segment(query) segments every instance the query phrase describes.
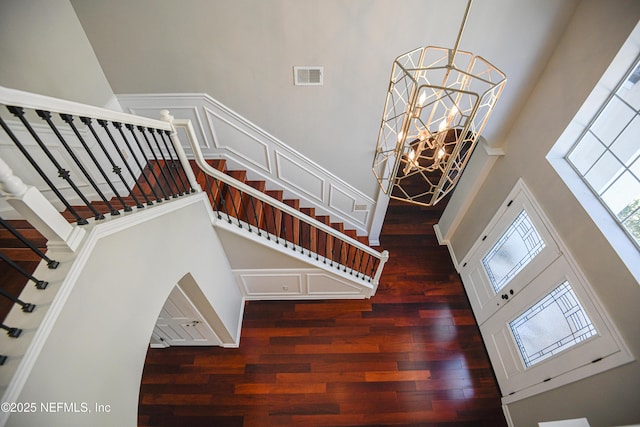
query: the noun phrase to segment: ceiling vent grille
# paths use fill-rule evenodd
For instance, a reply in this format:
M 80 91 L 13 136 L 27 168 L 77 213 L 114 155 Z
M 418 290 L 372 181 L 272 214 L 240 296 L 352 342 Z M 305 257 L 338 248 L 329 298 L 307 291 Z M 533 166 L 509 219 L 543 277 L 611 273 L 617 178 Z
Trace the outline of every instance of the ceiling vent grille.
M 323 85 L 323 67 L 315 66 L 294 66 L 294 85 Z

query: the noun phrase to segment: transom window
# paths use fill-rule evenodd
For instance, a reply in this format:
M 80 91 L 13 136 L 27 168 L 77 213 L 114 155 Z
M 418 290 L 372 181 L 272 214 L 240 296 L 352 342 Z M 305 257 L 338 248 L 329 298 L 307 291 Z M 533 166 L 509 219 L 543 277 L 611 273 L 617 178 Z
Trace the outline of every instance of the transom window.
M 637 247 L 640 248 L 640 93 L 640 63 L 636 63 L 631 72 L 626 76 L 588 128 L 583 133 L 567 154 L 566 159 L 630 237 Z

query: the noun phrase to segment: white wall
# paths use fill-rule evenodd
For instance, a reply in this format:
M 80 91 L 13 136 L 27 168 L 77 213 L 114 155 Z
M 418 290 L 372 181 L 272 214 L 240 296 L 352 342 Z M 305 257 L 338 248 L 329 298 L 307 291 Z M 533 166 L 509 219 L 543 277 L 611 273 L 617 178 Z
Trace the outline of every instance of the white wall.
M 601 1 L 583 0 L 579 5 L 556 50 L 506 139 L 505 147 L 506 155 L 498 159 L 458 225 L 452 220 L 459 214 L 453 209 L 463 205 L 460 200 L 469 197 L 469 190 L 475 183 L 475 177 L 466 174 L 454 195 L 455 202 L 443 213 L 441 235 L 450 234 L 450 246 L 459 261 L 464 257 L 514 185 L 518 178 L 522 177 L 584 273 L 635 357 L 640 357 L 640 287 L 573 195 L 544 158 L 580 107 L 640 18 L 640 3 L 632 0 Z M 538 421 L 586 417 L 593 427 L 635 423 L 640 419 L 637 402 L 640 391 L 640 365 L 637 361 L 595 376 L 509 405 L 509 411 L 516 427 L 536 426 Z
M 0 85 L 7 87 L 118 110 L 117 101 L 73 8 L 68 0 L 31 0 L 9 1 L 2 0 L 0 6 Z
M 104 236 L 98 240 L 34 366 L 17 401 L 38 403 L 38 411 L 33 414 L 13 414 L 9 419 L 7 426 L 137 426 L 138 394 L 145 357 L 153 328 L 159 313 L 173 287 L 188 273 L 193 277 L 223 323 L 222 328 L 235 337 L 239 328 L 243 302 L 220 242 L 210 222 L 206 198 L 201 194 L 189 196 L 195 201 L 185 207 L 123 230 Z M 82 403 L 86 402 L 93 413 L 45 413 L 39 404 L 48 402 Z M 110 413 L 95 413 L 95 403 L 111 406 Z M 165 209 L 167 205 L 148 208 L 149 216 L 156 209 Z M 91 233 L 101 231 L 99 226 Z
M 73 5 L 112 86 L 116 93 L 206 93 L 251 121 L 375 201 L 378 189 L 371 167 L 393 60 L 401 54 L 424 45 L 453 47 L 466 4 L 465 0 L 404 0 L 397 2 L 389 0 L 209 0 L 205 1 L 143 0 L 72 0 Z M 499 120 L 491 121 L 484 131 L 488 139 L 500 139 L 502 119 L 508 120 L 520 107 L 523 93 L 530 89 L 557 36 L 578 0 L 485 0 L 474 3 L 460 48 L 482 55 L 507 73 L 509 81 L 493 116 Z M 324 86 L 293 86 L 293 68 L 296 64 L 324 66 Z

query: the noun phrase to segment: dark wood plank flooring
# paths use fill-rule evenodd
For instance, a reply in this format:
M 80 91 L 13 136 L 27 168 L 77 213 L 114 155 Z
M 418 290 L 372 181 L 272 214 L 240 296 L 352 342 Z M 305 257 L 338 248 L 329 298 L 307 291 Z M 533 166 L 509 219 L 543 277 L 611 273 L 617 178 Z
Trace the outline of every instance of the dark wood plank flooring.
M 139 426 L 306 426 L 430 426 L 451 427 L 506 426 L 501 407 L 498 388 L 465 293 L 445 247 L 438 245 L 433 229 L 443 207 L 424 208 L 391 202 L 381 237 L 382 246 L 391 253 L 376 296 L 369 300 L 250 302 L 246 306 L 240 349 L 174 347 L 149 350 L 142 379 L 139 410 Z

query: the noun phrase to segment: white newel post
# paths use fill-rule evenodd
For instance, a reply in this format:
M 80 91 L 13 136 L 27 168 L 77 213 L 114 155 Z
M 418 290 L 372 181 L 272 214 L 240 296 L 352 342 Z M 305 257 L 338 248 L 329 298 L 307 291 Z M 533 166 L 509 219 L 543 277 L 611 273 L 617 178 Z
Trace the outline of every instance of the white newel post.
M 5 193 L 7 202 L 26 220 L 47 239 L 47 247 L 65 249 L 75 251 L 79 245 L 85 233 L 84 229 L 70 224 L 41 193 L 37 188 L 27 185 L 18 177 L 14 175 L 12 170 L 0 157 L 0 190 Z
M 388 260 L 389 258 L 389 253 L 387 250 L 383 250 L 381 254 L 380 262 L 374 276 L 373 281 L 373 285 L 377 288 L 384 266 Z
M 202 190 L 196 179 L 183 147 L 180 141 L 176 130 L 173 124 L 174 117 L 169 114 L 169 110 L 161 110 L 160 112 L 161 120 L 171 123 L 171 129 L 170 137 L 173 144 L 174 148 L 187 176 L 187 178 L 192 188 L 199 192 Z

